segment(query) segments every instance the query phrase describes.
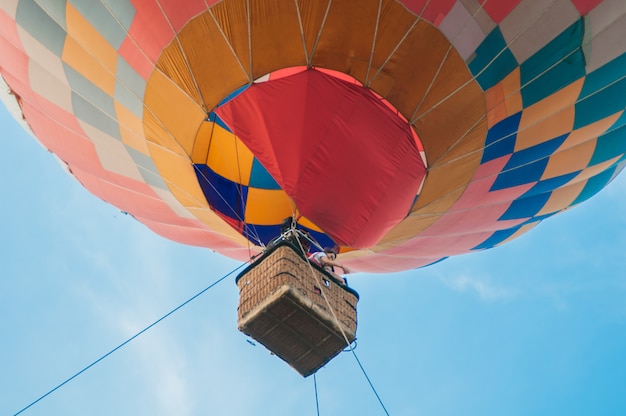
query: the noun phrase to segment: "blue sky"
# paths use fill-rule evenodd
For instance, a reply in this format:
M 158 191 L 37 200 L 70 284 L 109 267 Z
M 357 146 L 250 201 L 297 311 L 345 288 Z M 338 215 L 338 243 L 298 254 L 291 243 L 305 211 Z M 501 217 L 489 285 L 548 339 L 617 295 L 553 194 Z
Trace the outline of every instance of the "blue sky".
M 453 258 L 428 268 L 387 275 L 350 275 L 350 283 L 360 294 L 357 355 L 390 415 L 626 415 L 626 175 L 622 175 L 592 200 L 548 220 L 521 238 L 493 250 Z M 1 140 L 2 236 L 0 288 L 0 415 L 12 414 L 240 264 L 204 249 L 183 246 L 154 235 L 142 225 L 88 193 L 62 169 L 54 157 L 28 136 L 2 108 L 0 112 Z M 22 414 L 29 415 L 316 415 L 313 377 L 304 378 L 259 345 L 253 347 L 236 328 L 237 288 L 231 277 Z M 320 415 L 385 415 L 352 354 L 344 353 L 317 373 Z

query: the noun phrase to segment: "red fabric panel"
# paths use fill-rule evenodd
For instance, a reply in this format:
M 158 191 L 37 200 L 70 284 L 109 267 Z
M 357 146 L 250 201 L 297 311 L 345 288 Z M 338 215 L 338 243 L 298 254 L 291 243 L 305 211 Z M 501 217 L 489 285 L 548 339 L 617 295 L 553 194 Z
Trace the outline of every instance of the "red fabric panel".
M 289 77 L 254 85 L 215 111 L 244 142 L 297 205 L 299 211 L 321 228 L 340 245 L 363 248 L 376 244 L 384 234 L 407 215 L 426 172 L 413 138 L 410 127 L 367 89 L 314 70 L 309 70 Z
M 497 1 L 490 1 L 484 2 L 483 7 L 488 14 L 494 22 L 498 24 L 501 23 L 504 18 L 519 4 L 521 0 L 499 0 Z
M 450 11 L 457 0 L 440 0 L 436 1 L 426 0 L 401 0 L 402 3 L 411 11 L 422 18 L 430 22 L 434 25 L 437 26 Z
M 572 2 L 577 9 L 581 16 L 586 16 L 587 14 L 601 3 L 602 3 L 602 0 L 572 0 Z
M 174 38 L 174 33 L 170 27 L 158 4 L 153 0 L 132 0 L 132 3 L 136 10 L 136 13 L 129 30 L 129 35 L 139 46 L 145 53 L 152 62 L 156 62 L 162 51 Z M 124 43 L 129 42 L 128 37 Z M 126 46 L 123 44 L 122 49 Z
M 180 0 L 173 2 L 160 2 L 166 14 L 171 22 L 174 29 L 177 33 L 183 28 L 186 23 L 194 17 L 207 10 L 207 7 L 204 0 Z

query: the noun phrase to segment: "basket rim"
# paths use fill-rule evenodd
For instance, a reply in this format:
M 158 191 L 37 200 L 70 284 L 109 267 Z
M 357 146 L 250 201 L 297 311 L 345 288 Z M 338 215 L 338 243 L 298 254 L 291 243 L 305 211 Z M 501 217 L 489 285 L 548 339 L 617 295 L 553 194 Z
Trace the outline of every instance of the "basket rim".
M 283 240 L 268 249 L 250 265 L 240 272 L 235 279 L 235 284 L 238 284 L 239 280 L 251 270 L 258 266 L 260 264 L 276 250 L 281 247 L 286 247 L 290 249 L 299 257 L 304 261 L 308 263 L 317 271 L 321 272 L 327 278 L 335 283 L 341 289 L 355 296 L 359 301 L 360 299 L 359 294 L 352 288 L 342 284 L 333 276 L 325 270 L 316 264 L 310 261 L 300 253 L 298 249 L 291 243 L 285 240 Z

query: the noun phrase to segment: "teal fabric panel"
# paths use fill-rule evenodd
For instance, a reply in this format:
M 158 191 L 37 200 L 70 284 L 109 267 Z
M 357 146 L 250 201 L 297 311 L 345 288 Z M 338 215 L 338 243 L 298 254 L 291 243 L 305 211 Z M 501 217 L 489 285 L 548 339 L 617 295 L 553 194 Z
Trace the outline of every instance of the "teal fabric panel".
M 618 81 L 626 77 L 626 54 L 622 54 L 610 62 L 590 73 L 586 76 L 584 84 L 580 94 L 581 99 L 585 98 L 594 93 L 605 88 Z
M 624 153 L 626 153 L 626 127 L 625 126 L 598 137 L 595 149 L 590 162 L 588 166 L 593 166 L 607 161 L 616 157 L 623 157 Z
M 585 76 L 585 63 L 584 54 L 581 47 L 583 36 L 583 19 L 578 20 L 526 61 L 520 67 L 520 79 L 522 87 L 521 92 L 524 107 L 529 106 L 549 96 L 575 81 Z
M 575 104 L 575 114 L 574 129 L 580 128 L 600 120 L 616 113 L 624 110 L 624 98 L 626 95 L 626 77 L 613 84 L 609 87 L 602 89 L 580 101 Z
M 23 0 L 19 1 L 15 19 L 17 24 L 27 31 L 27 32 L 57 56 L 61 58 L 64 47 L 66 35 L 66 30 L 36 3 L 32 0 Z M 64 8 L 66 2 L 62 2 Z M 66 23 L 63 20 L 62 24 Z
M 499 28 L 497 26 L 483 41 L 475 51 L 475 55 L 468 66 L 470 70 L 483 90 L 486 90 L 492 87 L 502 80 L 516 68 L 518 64 L 514 56 L 506 46 L 506 42 Z
M 587 183 L 580 194 L 576 199 L 571 205 L 575 205 L 580 203 L 590 198 L 596 194 L 610 182 L 614 176 L 614 173 L 616 169 L 616 166 L 614 166 L 601 173 L 589 179 Z
M 281 189 L 279 185 L 269 173 L 255 157 L 253 160 L 250 176 L 249 186 L 256 188 L 272 190 L 277 190 Z
M 91 24 L 117 51 L 126 37 L 127 29 L 121 26 L 117 19 L 113 16 L 104 4 L 99 1 L 70 0 L 70 2 Z M 126 4 L 127 0 L 120 1 Z M 120 7 L 115 8 L 120 10 Z

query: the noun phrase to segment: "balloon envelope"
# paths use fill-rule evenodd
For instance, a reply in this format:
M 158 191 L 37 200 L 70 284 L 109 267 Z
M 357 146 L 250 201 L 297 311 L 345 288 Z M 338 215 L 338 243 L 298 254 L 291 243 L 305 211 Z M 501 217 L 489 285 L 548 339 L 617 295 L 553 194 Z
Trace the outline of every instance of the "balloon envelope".
M 57 155 L 76 179 L 92 193 L 127 212 L 159 234 L 181 243 L 208 247 L 230 257 L 246 260 L 279 233 L 281 220 L 293 214 L 321 245 L 340 244 L 344 260 L 356 271 L 385 272 L 425 266 L 450 256 L 494 247 L 523 234 L 543 220 L 593 196 L 623 169 L 625 157 L 626 57 L 626 3 L 620 0 L 498 1 L 352 0 L 333 1 L 279 0 L 50 2 L 42 0 L 19 0 L 0 3 L 0 73 L 6 86 L 3 100 L 19 104 L 15 112 L 44 146 Z

